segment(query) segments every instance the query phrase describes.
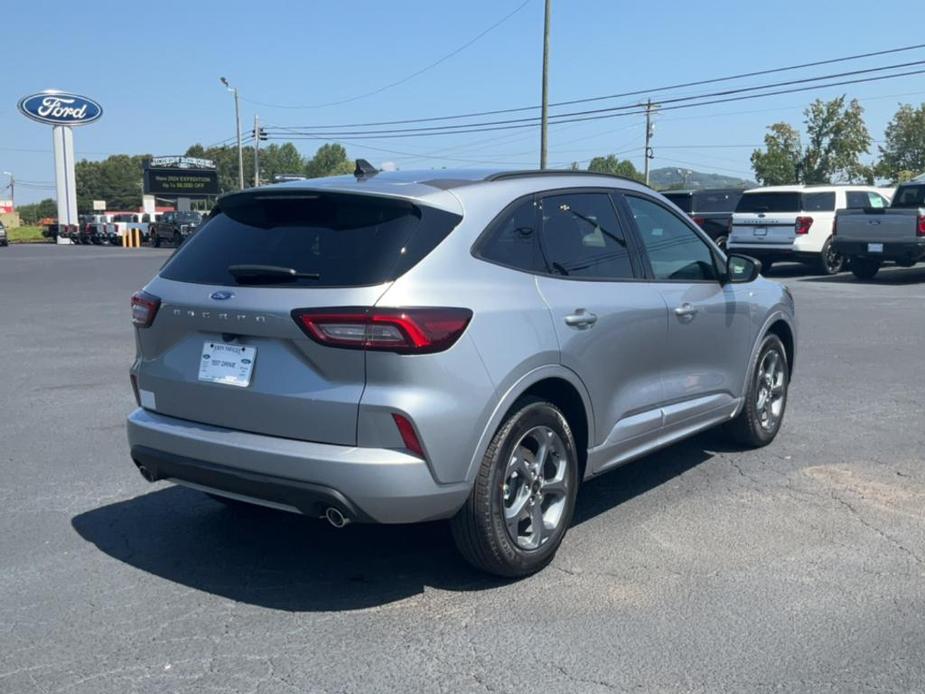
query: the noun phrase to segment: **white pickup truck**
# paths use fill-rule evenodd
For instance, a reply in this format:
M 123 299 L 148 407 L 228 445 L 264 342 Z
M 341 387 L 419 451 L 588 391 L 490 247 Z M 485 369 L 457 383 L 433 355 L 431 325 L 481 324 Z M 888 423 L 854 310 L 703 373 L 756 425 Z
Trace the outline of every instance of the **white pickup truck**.
M 910 267 L 925 259 L 925 175 L 898 187 L 889 206 L 869 206 L 862 209 L 840 210 L 836 216 L 833 247 L 847 259 L 849 268 L 858 279 L 871 279 L 876 275 L 884 261 L 891 261 L 903 267 Z

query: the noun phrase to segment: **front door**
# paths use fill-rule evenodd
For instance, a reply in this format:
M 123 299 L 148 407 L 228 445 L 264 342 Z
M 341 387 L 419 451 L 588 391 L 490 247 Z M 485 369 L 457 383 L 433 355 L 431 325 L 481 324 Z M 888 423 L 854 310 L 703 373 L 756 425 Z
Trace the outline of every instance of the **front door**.
M 652 280 L 667 305 L 668 315 L 666 354 L 662 377 L 665 396 L 664 423 L 666 427 L 694 425 L 732 409 L 741 395 L 750 352 L 752 331 L 748 295 L 751 290 L 748 285 L 721 284 L 714 252 L 701 234 L 679 216 L 652 198 L 627 194 L 624 199 L 635 224 Z

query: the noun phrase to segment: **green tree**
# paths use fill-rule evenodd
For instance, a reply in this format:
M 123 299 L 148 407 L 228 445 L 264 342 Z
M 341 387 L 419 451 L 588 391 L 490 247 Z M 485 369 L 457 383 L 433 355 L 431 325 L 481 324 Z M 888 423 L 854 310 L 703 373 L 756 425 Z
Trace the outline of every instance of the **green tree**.
M 142 182 L 144 163 L 151 155 L 128 155 L 123 154 L 111 156 L 99 162 L 79 161 L 75 167 L 77 200 L 79 212 L 92 212 L 92 201 L 97 199 L 106 201 L 108 209 L 117 210 L 127 210 L 140 208 L 142 200 Z
M 800 181 L 800 169 L 803 155 L 798 132 L 787 123 L 779 122 L 768 127 L 769 132 L 764 136 L 765 150 L 754 150 L 751 156 L 752 167 L 759 182 L 764 185 L 780 185 L 793 184 Z
M 306 164 L 298 150 L 290 141 L 281 145 L 274 143 L 261 150 L 260 155 L 261 181 L 265 183 L 272 182 L 274 176 L 280 174 L 300 174 L 304 171 Z
M 594 157 L 590 162 L 587 170 L 598 173 L 617 175 L 643 182 L 645 176 L 637 170 L 631 161 L 627 160 L 621 160 L 614 154 L 609 155 Z
M 312 178 L 332 176 L 352 173 L 354 169 L 354 162 L 348 160 L 346 151 L 342 145 L 335 143 L 327 143 L 318 148 L 313 158 L 305 164 L 305 173 L 307 177 Z
M 885 144 L 879 147 L 881 157 L 876 167 L 876 174 L 895 183 L 904 182 L 925 171 L 925 102 L 916 109 L 908 104 L 902 104 L 887 126 L 885 133 Z
M 787 123 L 780 122 L 769 126 L 765 139 L 765 149 L 752 151 L 751 162 L 757 178 L 763 185 L 783 185 L 781 184 L 873 181 L 873 169 L 861 163 L 860 156 L 869 151 L 871 139 L 863 118 L 863 109 L 856 99 L 846 103 L 847 98 L 843 95 L 829 101 L 815 100 L 804 110 L 807 142 L 804 149 L 798 131 Z
M 46 198 L 37 203 L 33 203 L 24 205 L 18 205 L 16 209 L 19 214 L 23 224 L 30 225 L 37 224 L 39 220 L 48 217 L 57 217 L 57 204 L 55 200 L 50 198 Z

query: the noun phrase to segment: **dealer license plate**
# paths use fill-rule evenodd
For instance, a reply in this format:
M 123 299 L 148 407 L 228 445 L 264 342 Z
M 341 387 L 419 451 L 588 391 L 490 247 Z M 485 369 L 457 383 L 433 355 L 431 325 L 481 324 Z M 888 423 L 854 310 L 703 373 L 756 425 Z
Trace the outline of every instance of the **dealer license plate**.
M 200 381 L 219 383 L 239 387 L 247 387 L 250 383 L 256 356 L 256 348 L 209 342 L 205 342 L 202 351 L 198 377 Z

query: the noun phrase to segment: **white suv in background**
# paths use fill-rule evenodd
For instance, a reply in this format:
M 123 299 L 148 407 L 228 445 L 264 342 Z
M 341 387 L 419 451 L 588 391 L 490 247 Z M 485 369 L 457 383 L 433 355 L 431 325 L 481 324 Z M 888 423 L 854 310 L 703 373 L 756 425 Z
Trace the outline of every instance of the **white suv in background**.
M 832 275 L 842 271 L 845 259 L 832 248 L 832 235 L 836 209 L 886 207 L 890 201 L 874 186 L 844 185 L 793 185 L 755 188 L 745 192 L 739 202 L 733 215 L 728 251 L 749 255 L 762 261 L 765 273 L 776 261 L 797 261 L 811 264 L 823 274 Z

